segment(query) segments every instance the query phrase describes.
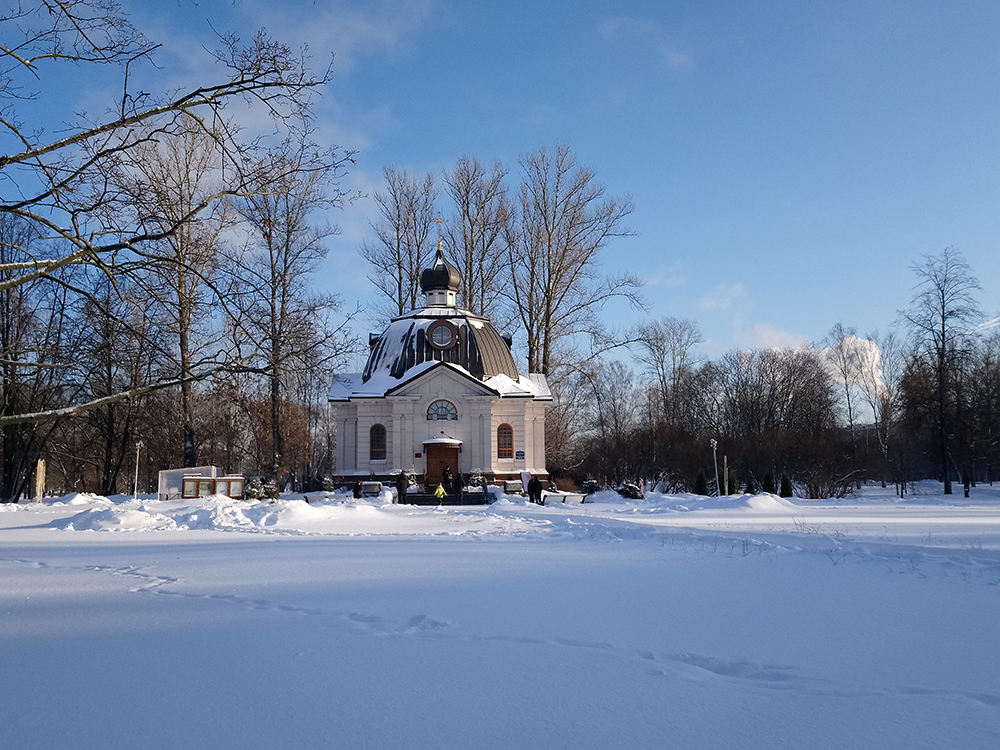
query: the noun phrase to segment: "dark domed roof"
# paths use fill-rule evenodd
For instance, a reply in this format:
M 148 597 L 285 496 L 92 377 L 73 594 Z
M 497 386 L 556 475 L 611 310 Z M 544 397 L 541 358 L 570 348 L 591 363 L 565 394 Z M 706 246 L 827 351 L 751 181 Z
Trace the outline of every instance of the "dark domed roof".
M 427 361 L 447 362 L 460 366 L 476 377 L 484 380 L 502 373 L 516 381 L 520 376 L 507 342 L 489 321 L 462 310 L 450 308 L 447 315 L 437 313 L 445 312 L 429 308 L 393 320 L 372 347 L 362 378 L 365 383 L 376 373 L 383 372 L 399 380 L 412 367 Z
M 458 270 L 446 261 L 440 243 L 432 266 L 424 270 L 421 276 L 421 288 L 428 298 L 427 307 L 393 319 L 388 327 L 377 339 L 371 341 L 371 351 L 361 379 L 366 383 L 378 373 L 400 380 L 410 368 L 429 361 L 446 362 L 462 367 L 471 375 L 485 380 L 500 374 L 506 375 L 516 381 L 520 378 L 508 343 L 487 319 L 456 307 L 453 302 L 462 280 Z
M 432 267 L 423 270 L 420 278 L 421 292 L 426 293 L 433 290 L 448 290 L 456 292 L 461 284 L 461 276 L 458 270 L 446 260 L 442 249 L 439 245 Z

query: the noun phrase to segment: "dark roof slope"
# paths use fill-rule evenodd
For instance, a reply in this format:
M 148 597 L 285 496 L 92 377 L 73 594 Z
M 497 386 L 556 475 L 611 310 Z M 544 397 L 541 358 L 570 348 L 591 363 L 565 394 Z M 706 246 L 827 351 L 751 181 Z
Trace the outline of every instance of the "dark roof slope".
M 385 370 L 393 377 L 399 379 L 411 368 L 426 361 L 440 361 L 458 365 L 477 378 L 484 379 L 503 374 L 515 380 L 520 377 L 508 344 L 488 320 L 474 316 L 466 311 L 453 308 L 439 310 L 428 308 L 394 320 L 390 324 L 372 347 L 362 378 L 365 383 L 377 372 Z M 446 319 L 458 332 L 454 345 L 445 349 L 435 347 L 428 341 L 427 332 L 431 324 Z

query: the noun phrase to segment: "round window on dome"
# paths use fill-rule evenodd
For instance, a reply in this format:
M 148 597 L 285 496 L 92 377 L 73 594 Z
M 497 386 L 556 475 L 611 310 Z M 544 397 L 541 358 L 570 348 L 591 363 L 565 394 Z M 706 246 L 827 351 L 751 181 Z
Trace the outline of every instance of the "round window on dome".
M 428 327 L 427 334 L 428 342 L 436 349 L 443 350 L 451 348 L 457 342 L 457 331 L 454 325 L 447 321 L 437 321 Z

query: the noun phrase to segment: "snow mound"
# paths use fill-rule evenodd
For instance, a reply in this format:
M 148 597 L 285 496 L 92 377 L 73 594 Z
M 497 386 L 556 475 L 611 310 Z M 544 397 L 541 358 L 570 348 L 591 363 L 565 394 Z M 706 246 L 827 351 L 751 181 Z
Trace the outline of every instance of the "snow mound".
M 159 531 L 176 529 L 177 525 L 171 518 L 157 513 L 151 513 L 140 510 L 115 508 L 106 508 L 102 509 L 90 509 L 63 520 L 53 522 L 52 527 L 70 531 Z
M 787 499 L 771 494 L 749 496 L 747 495 L 741 496 L 746 498 L 746 503 L 749 509 L 756 511 L 793 513 L 799 512 L 799 508 Z
M 80 505 L 93 505 L 97 504 L 106 505 L 112 505 L 112 501 L 103 496 L 91 493 L 81 493 L 75 492 L 53 499 L 52 504 L 56 505 L 60 504 L 73 506 Z
M 697 495 L 688 493 L 666 494 L 647 492 L 645 498 L 636 500 L 624 498 L 616 492 L 606 490 L 588 496 L 586 502 L 590 504 L 616 506 L 615 512 L 651 514 L 711 510 L 728 510 L 774 513 L 790 513 L 796 512 L 800 509 L 790 500 L 769 494 L 751 495 L 744 494 L 718 497 Z

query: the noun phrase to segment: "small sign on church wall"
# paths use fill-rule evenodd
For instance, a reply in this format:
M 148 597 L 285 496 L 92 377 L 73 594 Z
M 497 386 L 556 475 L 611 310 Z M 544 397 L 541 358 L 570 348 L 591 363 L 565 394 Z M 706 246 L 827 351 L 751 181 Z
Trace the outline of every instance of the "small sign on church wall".
M 516 451 L 515 454 L 515 459 L 521 460 L 525 459 L 525 452 L 523 451 Z

